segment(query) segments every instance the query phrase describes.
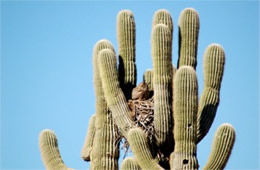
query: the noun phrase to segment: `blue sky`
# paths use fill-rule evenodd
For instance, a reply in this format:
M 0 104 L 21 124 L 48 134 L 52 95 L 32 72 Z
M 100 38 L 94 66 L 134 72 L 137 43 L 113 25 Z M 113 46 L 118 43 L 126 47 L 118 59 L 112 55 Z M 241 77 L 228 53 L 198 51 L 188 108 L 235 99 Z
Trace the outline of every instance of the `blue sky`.
M 145 70 L 152 67 L 151 58 L 150 41 L 152 18 L 155 11 L 162 8 L 168 9 L 171 13 L 174 23 L 173 61 L 176 65 L 178 49 L 178 18 L 180 13 L 184 8 L 193 7 L 200 13 L 200 31 L 198 51 L 198 61 L 197 70 L 200 93 L 203 87 L 202 62 L 202 56 L 207 45 L 214 42 L 222 44 L 226 53 L 226 61 L 224 77 L 222 83 L 220 105 L 213 125 L 207 136 L 198 146 L 198 158 L 201 168 L 204 166 L 210 151 L 212 141 L 215 131 L 220 124 L 227 122 L 231 123 L 236 129 L 237 136 L 234 148 L 226 169 L 259 169 L 259 159 L 259 1 L 213 1 L 209 2 L 197 1 L 80 1 L 1 1 L 1 158 L 1 169 L 43 169 L 38 146 L 38 136 L 41 130 L 46 128 L 53 129 L 58 137 L 61 154 L 66 164 L 70 167 L 80 169 L 88 168 L 89 164 L 82 161 L 80 157 L 81 148 L 83 143 L 90 116 L 95 112 L 95 99 L 93 85 L 92 52 L 94 43 L 99 40 L 105 38 L 110 40 L 117 50 L 116 31 L 116 14 L 123 9 L 129 9 L 134 12 L 136 23 L 136 50 L 138 73 L 138 82 L 142 81 L 142 75 Z

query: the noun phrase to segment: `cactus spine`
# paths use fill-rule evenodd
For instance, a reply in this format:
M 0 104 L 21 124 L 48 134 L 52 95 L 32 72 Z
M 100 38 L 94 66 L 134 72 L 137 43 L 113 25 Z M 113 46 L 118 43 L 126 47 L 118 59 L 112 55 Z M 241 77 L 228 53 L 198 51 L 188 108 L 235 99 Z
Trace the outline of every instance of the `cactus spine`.
M 154 92 L 154 96 L 148 99 L 136 98 L 131 98 L 131 94 L 136 85 L 135 42 L 135 22 L 132 12 L 128 10 L 121 11 L 117 17 L 117 32 L 119 48 L 119 68 L 117 69 L 116 53 L 111 43 L 107 40 L 102 40 L 96 43 L 93 54 L 94 74 L 94 82 L 96 97 L 96 113 L 89 122 L 89 130 L 82 151 L 82 158 L 91 162 L 91 169 L 106 169 L 113 170 L 118 168 L 119 149 L 117 143 L 121 136 L 125 138 L 134 154 L 134 158 L 123 159 L 121 170 L 132 169 L 136 170 L 143 169 L 170 169 L 174 170 L 189 169 L 195 170 L 199 168 L 197 157 L 197 145 L 209 131 L 215 116 L 219 102 L 219 94 L 224 70 L 225 56 L 223 48 L 217 44 L 209 45 L 204 56 L 204 88 L 198 103 L 198 86 L 196 73 L 197 57 L 197 49 L 199 30 L 199 15 L 194 9 L 188 8 L 181 13 L 179 23 L 179 55 L 177 69 L 172 65 L 172 49 L 173 23 L 170 13 L 166 10 L 159 10 L 155 13 L 152 26 L 152 42 L 151 40 L 153 68 L 145 72 L 143 80 L 147 89 Z M 209 159 L 204 169 L 224 169 L 232 150 L 235 139 L 235 130 L 230 124 L 223 124 L 216 132 Z M 47 169 L 68 169 L 62 160 L 58 149 L 56 136 L 52 131 L 46 130 L 40 134 L 40 145 L 43 161 Z M 143 118 L 149 113 L 153 114 L 151 121 L 153 135 L 151 139 L 145 131 L 139 127 L 137 123 L 142 123 L 140 119 L 135 120 L 136 113 Z M 135 100 L 142 105 L 134 105 L 134 110 L 130 104 Z M 148 108 L 153 112 L 140 112 Z M 146 104 L 152 101 L 151 110 Z

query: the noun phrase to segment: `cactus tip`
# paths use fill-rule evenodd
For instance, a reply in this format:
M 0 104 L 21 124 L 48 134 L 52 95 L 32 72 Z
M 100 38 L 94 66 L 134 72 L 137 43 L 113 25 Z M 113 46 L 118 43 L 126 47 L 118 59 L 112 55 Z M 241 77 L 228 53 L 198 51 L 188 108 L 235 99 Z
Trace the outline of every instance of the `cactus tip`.
M 212 44 L 208 45 L 208 48 L 215 48 L 213 47 L 218 48 L 224 51 L 224 49 L 222 45 L 217 43 L 210 43 Z

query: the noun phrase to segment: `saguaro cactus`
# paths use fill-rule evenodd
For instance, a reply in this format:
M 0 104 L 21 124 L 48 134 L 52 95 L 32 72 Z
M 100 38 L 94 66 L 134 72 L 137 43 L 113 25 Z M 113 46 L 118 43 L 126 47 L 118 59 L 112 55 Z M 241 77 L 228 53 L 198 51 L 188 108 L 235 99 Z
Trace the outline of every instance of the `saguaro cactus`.
M 208 132 L 214 120 L 219 103 L 220 89 L 224 70 L 225 56 L 223 48 L 217 44 L 212 44 L 207 47 L 204 56 L 204 88 L 200 100 L 198 96 L 198 85 L 196 71 L 199 28 L 199 15 L 194 9 L 188 8 L 182 11 L 179 21 L 179 55 L 177 69 L 172 63 L 172 49 L 173 23 L 170 13 L 165 9 L 157 11 L 154 15 L 152 27 L 152 39 L 151 43 L 153 68 L 147 70 L 144 74 L 142 83 L 136 87 L 135 40 L 135 24 L 133 13 L 128 10 L 120 11 L 117 18 L 117 30 L 119 49 L 119 65 L 117 69 L 117 60 L 114 48 L 108 40 L 101 40 L 96 43 L 93 52 L 94 82 L 96 97 L 96 112 L 90 120 L 88 130 L 82 152 L 83 160 L 90 161 L 91 169 L 107 169 L 111 170 L 118 169 L 119 142 L 122 137 L 126 140 L 125 144 L 131 148 L 134 158 L 125 158 L 120 166 L 122 170 L 131 169 L 135 170 L 144 169 L 171 169 L 175 170 L 188 169 L 197 170 L 199 166 L 197 155 L 197 145 Z M 235 132 L 232 125 L 225 123 L 216 132 L 208 162 L 203 169 L 207 170 L 216 169 L 224 169 L 232 150 L 235 139 Z M 62 160 L 57 147 L 57 138 L 51 130 L 43 130 L 40 135 L 40 145 L 43 161 L 47 169 L 53 169 L 57 170 L 68 169 Z

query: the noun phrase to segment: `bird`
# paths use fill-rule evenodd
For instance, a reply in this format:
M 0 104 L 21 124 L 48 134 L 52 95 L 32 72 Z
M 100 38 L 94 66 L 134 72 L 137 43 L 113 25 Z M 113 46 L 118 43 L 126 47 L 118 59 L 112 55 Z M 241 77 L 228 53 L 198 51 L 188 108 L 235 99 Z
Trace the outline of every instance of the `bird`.
M 141 100 L 139 101 L 147 100 L 149 97 L 149 92 L 150 94 L 148 87 L 148 85 L 146 83 L 142 82 L 132 90 L 132 100 Z

